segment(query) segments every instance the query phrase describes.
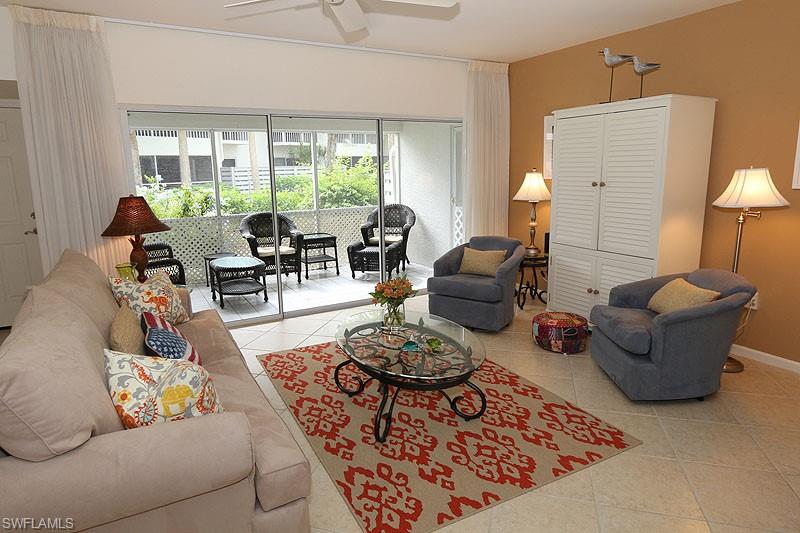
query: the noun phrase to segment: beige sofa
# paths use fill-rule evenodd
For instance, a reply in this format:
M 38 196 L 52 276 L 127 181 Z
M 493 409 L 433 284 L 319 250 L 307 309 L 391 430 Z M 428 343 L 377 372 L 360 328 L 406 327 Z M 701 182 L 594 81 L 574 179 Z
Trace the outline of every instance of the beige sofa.
M 213 378 L 225 413 L 124 431 L 104 384 L 104 348 L 108 347 L 109 330 L 117 308 L 106 279 L 95 263 L 79 253 L 67 251 L 46 280 L 32 289 L 14 323 L 10 336 L 0 347 L 0 475 L 0 518 L 45 518 L 71 520 L 76 530 L 107 531 L 233 532 L 244 531 L 289 533 L 309 531 L 307 499 L 310 488 L 310 468 L 301 450 L 252 377 L 232 337 L 215 311 L 201 311 L 178 328 L 196 347 Z

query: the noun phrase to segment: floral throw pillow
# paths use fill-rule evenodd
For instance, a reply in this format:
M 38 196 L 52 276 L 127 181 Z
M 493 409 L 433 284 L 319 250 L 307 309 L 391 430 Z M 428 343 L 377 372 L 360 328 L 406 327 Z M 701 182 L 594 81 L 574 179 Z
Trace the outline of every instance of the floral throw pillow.
M 181 302 L 179 294 L 167 275 L 159 271 L 143 283 L 116 277 L 109 278 L 110 285 L 114 296 L 118 304 L 126 303 L 135 312 L 141 316 L 143 312 L 147 311 L 165 319 L 172 324 L 177 324 L 187 321 L 189 317 Z
M 186 360 L 174 360 L 116 352 L 105 349 L 105 365 L 107 386 L 114 406 L 126 429 L 141 427 L 215 413 L 223 412 L 211 377 L 203 367 Z
M 163 318 L 157 316 L 150 312 L 144 311 L 141 318 L 141 328 L 144 334 L 144 350 L 147 355 L 161 357 L 169 359 L 185 359 L 201 366 L 201 358 L 191 343 L 173 326 Z

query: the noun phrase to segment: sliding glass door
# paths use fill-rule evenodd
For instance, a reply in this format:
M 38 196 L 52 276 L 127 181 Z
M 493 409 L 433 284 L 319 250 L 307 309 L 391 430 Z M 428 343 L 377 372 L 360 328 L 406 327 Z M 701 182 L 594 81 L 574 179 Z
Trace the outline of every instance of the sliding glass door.
M 378 247 L 368 250 L 357 245 L 364 242 L 362 228 L 371 220 L 376 221 L 379 195 L 378 169 L 377 120 L 313 118 L 274 116 L 272 136 L 279 218 L 286 228 L 296 228 L 298 237 L 281 250 L 288 274 L 283 277 L 284 287 L 283 299 L 285 311 L 289 313 L 364 301 L 380 277 Z M 370 235 L 377 234 L 374 228 L 364 230 Z
M 196 309 L 218 309 L 226 323 L 272 319 L 368 302 L 375 283 L 389 276 L 406 275 L 417 288 L 424 289 L 435 259 L 463 240 L 461 123 L 341 118 L 137 112 L 129 114 L 131 157 L 136 190 L 147 199 L 157 215 L 171 227 L 170 231 L 149 236 L 149 242 L 161 241 L 172 246 L 174 257 L 183 263 Z M 215 253 L 264 261 L 267 270 L 265 302 L 264 293 L 221 296 L 207 284 L 208 266 Z M 245 258 L 227 261 L 244 264 Z

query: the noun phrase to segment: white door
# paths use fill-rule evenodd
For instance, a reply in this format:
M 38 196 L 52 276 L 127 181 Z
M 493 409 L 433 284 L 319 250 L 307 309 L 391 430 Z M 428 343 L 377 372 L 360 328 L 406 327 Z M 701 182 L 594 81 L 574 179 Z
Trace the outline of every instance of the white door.
M 554 245 L 551 249 L 551 256 L 548 274 L 548 310 L 576 313 L 588 318 L 591 309 L 595 301 L 594 287 L 596 263 L 596 252 Z
M 603 171 L 601 190 L 598 250 L 646 258 L 655 258 L 657 253 L 660 210 L 661 176 L 663 172 L 663 161 L 666 109 L 662 107 L 607 114 L 604 131 L 605 141 Z
M 555 127 L 553 175 L 553 201 L 551 215 L 551 242 L 596 250 L 599 207 L 599 183 L 601 179 L 603 156 L 603 131 L 604 115 L 557 119 Z
M 42 266 L 37 236 L 33 233 L 35 226 L 32 196 L 29 177 L 20 109 L 0 108 L 0 327 L 10 326 L 25 296 L 27 287 L 40 282 L 42 277 Z
M 635 258 L 628 260 L 620 258 L 608 258 L 599 252 L 596 264 L 596 279 L 594 287 L 598 291 L 595 301 L 597 305 L 608 305 L 610 290 L 617 286 L 653 277 L 655 261 L 651 260 L 642 260 Z

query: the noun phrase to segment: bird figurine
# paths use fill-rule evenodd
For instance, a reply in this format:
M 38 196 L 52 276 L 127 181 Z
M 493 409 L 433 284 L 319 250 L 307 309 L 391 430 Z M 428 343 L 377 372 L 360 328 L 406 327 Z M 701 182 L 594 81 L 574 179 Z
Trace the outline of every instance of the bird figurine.
M 605 48 L 597 53 L 603 55 L 605 65 L 611 68 L 611 74 L 609 94 L 609 102 L 611 102 L 613 86 L 614 68 L 619 65 L 623 64 L 632 60 L 634 56 L 630 55 L 613 54 L 609 48 Z
M 632 59 L 634 70 L 640 77 L 640 94 L 639 98 L 641 98 L 643 94 L 643 81 L 645 75 L 659 69 L 662 65 L 659 63 L 650 63 L 642 62 L 638 56 L 634 56 Z

